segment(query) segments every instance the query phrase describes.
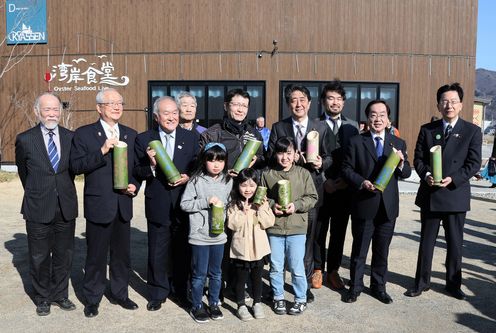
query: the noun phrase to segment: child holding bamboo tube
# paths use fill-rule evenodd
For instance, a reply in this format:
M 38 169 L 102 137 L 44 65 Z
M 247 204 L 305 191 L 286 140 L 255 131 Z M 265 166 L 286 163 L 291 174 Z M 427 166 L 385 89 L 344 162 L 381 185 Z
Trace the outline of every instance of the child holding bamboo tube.
M 221 265 L 227 236 L 224 231 L 223 224 L 225 217 L 223 210 L 228 200 L 232 186 L 232 181 L 227 174 L 227 152 L 225 146 L 220 143 L 212 142 L 205 145 L 200 155 L 198 167 L 187 184 L 180 205 L 182 210 L 189 213 L 190 229 L 189 240 L 192 250 L 192 282 L 192 307 L 190 314 L 195 321 L 199 323 L 209 322 L 209 317 L 213 320 L 223 319 L 223 315 L 219 307 L 219 296 L 221 288 Z M 209 281 L 208 301 L 209 305 L 208 311 L 204 308 L 202 300 L 203 290 L 208 275 Z M 217 224 L 222 224 L 221 228 Z
M 270 204 L 276 217 L 274 226 L 267 230 L 271 249 L 270 266 L 270 280 L 273 293 L 273 309 L 276 314 L 287 314 L 296 315 L 300 314 L 306 309 L 307 297 L 307 282 L 304 264 L 305 247 L 308 219 L 308 211 L 315 206 L 318 196 L 315 186 L 309 171 L 295 164 L 295 143 L 290 137 L 281 137 L 275 143 L 273 159 L 275 159 L 273 168 L 263 172 L 261 179 L 261 185 L 267 187 L 267 194 Z M 295 298 L 293 306 L 287 311 L 284 296 L 284 266 L 287 258 L 288 268 L 291 273 L 292 282 Z M 279 193 L 287 197 L 279 199 Z M 282 188 L 280 183 L 286 183 Z
M 262 295 L 262 274 L 266 256 L 271 253 L 267 235 L 265 230 L 274 225 L 275 217 L 268 203 L 264 189 L 257 186 L 258 180 L 257 173 L 254 169 L 248 168 L 242 170 L 234 180 L 232 198 L 228 210 L 228 228 L 233 231 L 230 253 L 231 263 L 234 268 L 235 276 L 235 299 L 238 306 L 237 315 L 241 320 L 245 321 L 253 319 L 245 303 L 245 285 L 249 277 L 253 293 L 253 316 L 257 319 L 265 318 L 261 301 Z

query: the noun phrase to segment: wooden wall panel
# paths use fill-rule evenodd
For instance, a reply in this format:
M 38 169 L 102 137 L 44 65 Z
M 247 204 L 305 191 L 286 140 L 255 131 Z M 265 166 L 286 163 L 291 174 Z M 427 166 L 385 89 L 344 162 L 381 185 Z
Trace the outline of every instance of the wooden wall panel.
M 471 110 L 474 91 L 477 0 L 251 0 L 110 0 L 106 1 L 54 0 L 48 2 L 49 45 L 35 45 L 31 54 L 13 70 L 0 79 L 0 117 L 6 116 L 11 97 L 16 93 L 24 99 L 20 103 L 30 109 L 35 96 L 47 88 L 42 76 L 50 65 L 79 56 L 107 54 L 122 74 L 130 77 L 130 85 L 120 89 L 127 103 L 123 122 L 142 131 L 146 125 L 144 109 L 147 105 L 147 84 L 149 80 L 265 80 L 267 89 L 266 110 L 268 126 L 279 119 L 279 80 L 330 80 L 337 77 L 344 81 L 368 81 L 395 82 L 400 84 L 400 109 L 399 128 L 412 148 L 420 125 L 436 114 L 435 93 L 439 85 L 459 80 L 466 92 L 464 110 Z M 95 92 L 60 93 L 63 101 L 69 101 L 74 112 L 73 123 L 77 125 L 95 121 Z M 13 127 L 18 131 L 29 127 L 24 112 L 17 112 Z M 13 144 L 4 147 L 3 157 L 13 161 Z M 271 58 L 272 39 L 278 39 L 278 53 Z M 2 62 L 10 49 L 4 45 L 0 47 Z M 0 15 L 0 26 L 4 26 L 4 16 Z M 257 57 L 258 51 L 265 51 L 261 59 Z

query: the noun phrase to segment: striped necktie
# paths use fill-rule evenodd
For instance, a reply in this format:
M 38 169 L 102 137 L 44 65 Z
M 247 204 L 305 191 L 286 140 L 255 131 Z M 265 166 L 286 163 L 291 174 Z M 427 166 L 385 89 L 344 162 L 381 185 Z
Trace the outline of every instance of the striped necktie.
M 55 172 L 57 172 L 58 167 L 60 159 L 58 153 L 53 137 L 56 134 L 51 130 L 49 130 L 48 135 L 49 135 L 48 146 L 48 155 L 52 166 Z
M 297 130 L 296 137 L 297 150 L 301 151 L 301 144 L 304 136 L 302 130 L 303 126 L 299 124 L 296 125 Z
M 449 124 L 448 124 L 445 130 L 444 137 L 445 135 L 445 140 L 447 141 L 451 134 L 453 127 Z

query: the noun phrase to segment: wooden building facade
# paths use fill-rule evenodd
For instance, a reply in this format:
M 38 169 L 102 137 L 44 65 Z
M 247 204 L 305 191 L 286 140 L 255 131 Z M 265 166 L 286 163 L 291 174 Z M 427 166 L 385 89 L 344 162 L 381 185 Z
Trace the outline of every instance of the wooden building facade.
M 281 90 L 288 82 L 302 82 L 312 87 L 312 113 L 319 112 L 318 90 L 325 82 L 338 78 L 345 82 L 349 92 L 347 111 L 359 118 L 368 98 L 383 97 L 391 101 L 402 137 L 406 138 L 411 155 L 419 127 L 436 114 L 435 93 L 438 87 L 446 83 L 460 82 L 465 90 L 463 118 L 470 120 L 474 97 L 477 8 L 477 0 L 185 0 L 181 1 L 167 0 L 48 0 L 47 4 L 48 44 L 29 46 L 0 46 L 1 67 L 9 60 L 9 55 L 31 48 L 26 56 L 0 79 L 0 125 L 2 162 L 14 162 L 14 145 L 15 135 L 33 125 L 32 103 L 38 94 L 48 89 L 47 78 L 51 89 L 60 95 L 66 106 L 64 121 L 72 129 L 96 120 L 95 101 L 96 90 L 103 86 L 115 86 L 124 96 L 126 104 L 123 122 L 139 131 L 147 129 L 147 111 L 154 96 L 167 94 L 184 87 L 205 98 L 198 112 L 200 120 L 207 124 L 218 119 L 223 111 L 218 109 L 224 92 L 229 86 L 247 87 L 254 97 L 249 117 L 265 114 L 268 126 L 285 116 Z M 5 16 L 1 15 L 0 26 L 4 27 Z

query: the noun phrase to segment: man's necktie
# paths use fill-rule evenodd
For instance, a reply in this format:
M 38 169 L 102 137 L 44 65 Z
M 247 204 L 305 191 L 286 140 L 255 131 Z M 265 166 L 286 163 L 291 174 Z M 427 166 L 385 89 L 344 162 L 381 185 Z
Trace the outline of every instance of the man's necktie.
M 171 159 L 173 159 L 173 155 L 174 151 L 172 145 L 172 140 L 171 135 L 166 133 L 165 136 L 165 148 L 168 155 Z
M 375 136 L 376 144 L 376 154 L 379 159 L 383 154 L 383 147 L 382 138 L 378 136 L 376 138 Z
M 111 134 L 111 139 L 119 139 L 117 132 L 117 131 L 114 127 L 110 127 L 109 130 Z
M 333 123 L 333 127 L 332 131 L 334 135 L 337 135 L 339 130 L 339 126 L 338 124 L 339 118 L 333 119 L 334 118 L 330 118 L 331 122 Z
M 55 134 L 51 129 L 48 133 L 49 137 L 48 144 L 48 155 L 52 166 L 55 172 L 57 172 L 58 166 L 60 161 L 56 145 L 55 144 L 53 137 Z
M 448 124 L 445 130 L 444 137 L 445 135 L 445 141 L 447 141 L 451 134 L 453 127 L 449 124 Z
M 296 137 L 297 150 L 301 151 L 301 143 L 303 139 L 303 135 L 302 128 L 303 126 L 299 124 L 296 125 L 297 130 Z

